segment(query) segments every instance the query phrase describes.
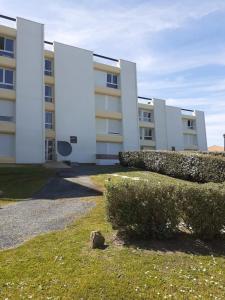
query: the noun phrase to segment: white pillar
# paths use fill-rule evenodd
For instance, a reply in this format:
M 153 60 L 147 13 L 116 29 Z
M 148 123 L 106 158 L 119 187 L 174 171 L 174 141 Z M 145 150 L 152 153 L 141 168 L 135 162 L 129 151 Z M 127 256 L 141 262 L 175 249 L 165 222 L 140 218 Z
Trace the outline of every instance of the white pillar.
M 202 111 L 195 111 L 196 119 L 196 124 L 197 138 L 198 146 L 199 150 L 203 151 L 207 151 L 208 150 L 207 145 L 206 129 L 205 120 L 204 112 Z
M 34 22 L 26 20 L 21 18 L 17 18 L 16 54 L 16 163 L 44 163 L 44 80 L 44 25 Z
M 183 131 L 182 117 L 181 113 L 181 109 L 177 107 L 167 106 L 166 107 L 166 126 L 167 134 L 168 150 L 172 150 L 172 147 L 175 147 L 175 150 L 179 151 L 184 150 Z
M 157 99 L 153 99 L 154 109 L 154 114 L 155 132 L 156 146 L 156 150 L 167 150 L 168 148 L 167 135 L 167 131 L 166 126 L 167 128 L 166 115 L 166 107 L 165 100 Z
M 95 117 L 94 79 L 93 60 L 93 52 L 55 42 L 54 47 L 55 54 L 54 58 L 55 80 L 55 96 L 56 140 L 70 142 L 70 136 L 77 136 L 77 143 L 72 143 L 72 153 L 68 156 L 64 157 L 57 153 L 58 160 L 69 160 L 73 162 L 88 163 L 95 163 L 96 159 L 96 140 Z
M 121 93 L 122 112 L 123 140 L 124 138 L 123 145 L 123 150 L 126 151 L 139 150 L 140 148 L 139 134 L 138 117 L 137 91 L 136 65 L 135 63 L 129 62 L 124 60 L 120 60 L 120 65 L 121 71 L 120 75 Z

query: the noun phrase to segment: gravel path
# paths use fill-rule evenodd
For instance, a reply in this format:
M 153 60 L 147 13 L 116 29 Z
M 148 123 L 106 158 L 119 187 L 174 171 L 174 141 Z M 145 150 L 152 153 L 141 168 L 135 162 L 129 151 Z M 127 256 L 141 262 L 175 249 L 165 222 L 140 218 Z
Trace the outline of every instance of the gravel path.
M 79 169 L 74 171 L 72 170 L 68 171 L 53 179 L 45 186 L 41 192 L 37 194 L 34 198 L 4 206 L 0 210 L 0 249 L 11 248 L 19 245 L 30 238 L 42 233 L 62 229 L 73 222 L 77 218 L 85 213 L 93 207 L 95 204 L 84 197 L 96 196 L 101 194 L 91 182 L 89 176 L 81 175 L 79 173 Z

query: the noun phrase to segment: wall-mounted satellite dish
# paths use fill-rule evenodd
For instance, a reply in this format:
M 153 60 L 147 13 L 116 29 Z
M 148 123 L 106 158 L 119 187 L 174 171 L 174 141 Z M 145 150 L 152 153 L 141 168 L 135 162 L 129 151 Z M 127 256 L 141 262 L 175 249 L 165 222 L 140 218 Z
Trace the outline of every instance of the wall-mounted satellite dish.
M 57 150 L 59 154 L 63 156 L 67 156 L 71 154 L 72 152 L 72 147 L 70 143 L 65 141 L 58 141 L 57 144 Z

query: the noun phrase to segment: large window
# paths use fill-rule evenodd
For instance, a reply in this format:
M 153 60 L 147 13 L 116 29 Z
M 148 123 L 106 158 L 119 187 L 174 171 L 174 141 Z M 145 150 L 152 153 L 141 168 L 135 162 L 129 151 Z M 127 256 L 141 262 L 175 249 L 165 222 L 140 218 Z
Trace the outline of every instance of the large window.
M 113 88 L 117 89 L 118 87 L 118 76 L 110 73 L 108 73 L 107 76 L 107 87 Z
M 53 119 L 54 121 L 54 116 L 53 112 L 45 112 L 45 128 L 48 129 L 53 129 L 53 123 L 54 125 Z
M 53 87 L 48 85 L 45 85 L 45 101 L 48 102 L 53 102 Z
M 146 140 L 153 140 L 153 130 L 150 128 L 140 128 L 140 139 L 143 140 L 141 139 Z
M 0 35 L 0 56 L 5 56 L 13 58 L 14 56 L 14 40 L 8 38 L 2 37 Z
M 0 88 L 9 89 L 13 89 L 14 87 L 14 74 L 13 70 L 8 69 L 0 68 Z
M 148 122 L 152 122 L 152 113 L 148 111 L 140 110 L 139 111 L 139 120 L 141 121 Z
M 48 59 L 45 59 L 45 75 L 50 76 L 54 75 L 53 74 L 53 61 Z

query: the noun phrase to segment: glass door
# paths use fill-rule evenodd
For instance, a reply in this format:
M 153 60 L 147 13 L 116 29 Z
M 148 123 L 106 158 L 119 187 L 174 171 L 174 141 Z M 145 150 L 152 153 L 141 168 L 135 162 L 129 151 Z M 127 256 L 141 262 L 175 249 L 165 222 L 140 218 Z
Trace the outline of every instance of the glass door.
M 45 160 L 48 161 L 53 161 L 55 157 L 55 140 L 47 139 L 45 141 Z

